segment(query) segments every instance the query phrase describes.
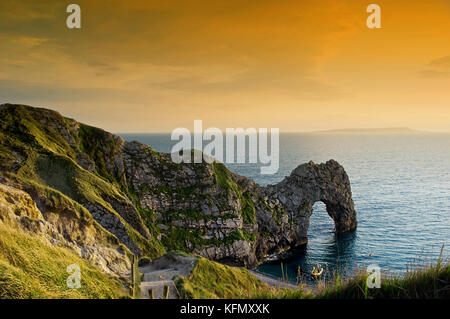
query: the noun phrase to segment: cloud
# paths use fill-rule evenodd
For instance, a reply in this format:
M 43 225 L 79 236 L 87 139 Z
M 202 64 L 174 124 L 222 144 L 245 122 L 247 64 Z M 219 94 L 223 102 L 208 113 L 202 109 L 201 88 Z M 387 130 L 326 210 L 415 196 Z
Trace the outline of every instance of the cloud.
M 445 79 L 450 77 L 450 56 L 446 56 L 435 59 L 428 63 L 427 69 L 425 69 L 418 72 L 424 77 L 435 79 Z
M 55 9 L 57 9 L 63 5 L 61 2 L 57 2 L 50 0 L 42 0 L 38 1 L 30 0 L 23 0 L 19 1 L 13 0 L 2 0 L 0 4 L 0 10 L 3 22 L 10 22 L 14 21 L 22 23 L 25 21 L 36 20 L 46 20 L 54 18 Z
M 429 66 L 439 68 L 446 69 L 450 69 L 450 56 L 446 56 L 434 60 L 429 63 Z
M 139 102 L 139 98 L 136 93 L 131 91 L 105 88 L 71 87 L 62 87 L 45 85 L 37 83 L 33 83 L 17 80 L 0 80 L 0 103 L 14 102 L 18 103 L 22 101 L 45 101 L 45 103 L 80 102 L 100 102 L 113 101 L 119 99 L 124 102 L 133 103 Z
M 50 40 L 48 38 L 34 37 L 20 37 L 19 38 L 15 38 L 12 42 L 28 48 L 33 48 L 41 45 L 44 44 Z
M 181 91 L 194 93 L 215 94 L 225 94 L 238 93 L 283 95 L 298 99 L 315 100 L 335 100 L 351 96 L 341 88 L 321 81 L 319 79 L 289 70 L 277 69 L 250 69 L 225 79 L 211 80 L 210 78 L 202 76 L 181 76 L 167 81 L 150 83 L 154 87 L 160 87 L 171 90 Z
M 108 76 L 115 73 L 120 72 L 121 68 L 115 65 L 97 61 L 92 61 L 87 63 L 88 66 L 96 70 L 95 73 L 96 76 Z

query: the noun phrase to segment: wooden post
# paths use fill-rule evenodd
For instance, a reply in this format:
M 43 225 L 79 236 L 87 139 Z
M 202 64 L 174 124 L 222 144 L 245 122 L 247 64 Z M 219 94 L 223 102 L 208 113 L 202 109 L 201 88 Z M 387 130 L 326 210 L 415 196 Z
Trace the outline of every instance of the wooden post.
M 132 290 L 131 288 L 132 294 L 133 299 L 135 296 L 135 264 L 135 257 L 136 256 L 132 255 L 131 266 L 131 276 Z
M 169 299 L 170 286 L 166 285 L 165 287 L 164 285 L 164 299 Z

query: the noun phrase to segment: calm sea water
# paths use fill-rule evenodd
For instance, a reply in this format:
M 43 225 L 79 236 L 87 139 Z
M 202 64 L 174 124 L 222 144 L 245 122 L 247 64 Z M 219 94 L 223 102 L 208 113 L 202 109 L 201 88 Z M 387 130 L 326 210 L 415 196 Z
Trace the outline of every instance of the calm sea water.
M 239 174 L 252 178 L 261 185 L 278 183 L 298 165 L 312 160 L 317 163 L 335 159 L 344 166 L 350 178 L 355 206 L 358 216 L 358 229 L 354 232 L 338 236 L 333 233 L 333 220 L 327 215 L 324 204 L 320 203 L 315 204 L 308 235 L 309 241 L 305 250 L 284 263 L 285 270 L 290 280 L 295 281 L 299 265 L 306 280 L 311 269 L 318 264 L 329 267 L 330 273 L 337 269 L 341 274 L 350 273 L 356 268 L 363 268 L 370 264 L 378 264 L 382 270 L 394 273 L 404 273 L 406 266 L 426 261 L 436 261 L 444 244 L 444 258 L 449 257 L 450 245 L 450 135 L 444 134 L 306 134 L 294 133 L 280 135 L 280 169 L 276 175 L 260 175 L 259 166 L 252 164 L 226 164 L 230 169 Z M 170 152 L 172 144 L 169 134 L 121 134 L 127 140 L 135 140 L 145 143 L 162 152 Z M 258 270 L 281 278 L 280 262 L 261 265 Z

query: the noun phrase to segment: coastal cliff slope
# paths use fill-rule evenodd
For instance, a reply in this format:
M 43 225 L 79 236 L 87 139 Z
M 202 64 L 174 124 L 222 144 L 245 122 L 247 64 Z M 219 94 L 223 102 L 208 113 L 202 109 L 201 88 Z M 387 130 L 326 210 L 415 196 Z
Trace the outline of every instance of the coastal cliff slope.
M 121 137 L 62 116 L 55 111 L 20 105 L 5 104 L 0 107 L 0 185 L 4 191 L 19 193 L 36 208 L 31 215 L 1 212 L 0 220 L 30 232 L 41 232 L 49 243 L 66 247 L 105 271 L 125 276 L 130 269 L 130 256 L 155 258 L 171 250 L 178 250 L 197 254 L 213 260 L 242 265 L 253 266 L 263 261 L 268 256 L 306 244 L 309 222 L 314 202 L 323 201 L 338 233 L 353 230 L 357 224 L 349 179 L 343 167 L 333 160 L 323 164 L 308 163 L 299 166 L 279 184 L 261 187 L 249 179 L 230 172 L 223 163 L 179 164 L 173 163 L 169 154 L 159 153 L 149 146 L 136 142 L 126 142 Z

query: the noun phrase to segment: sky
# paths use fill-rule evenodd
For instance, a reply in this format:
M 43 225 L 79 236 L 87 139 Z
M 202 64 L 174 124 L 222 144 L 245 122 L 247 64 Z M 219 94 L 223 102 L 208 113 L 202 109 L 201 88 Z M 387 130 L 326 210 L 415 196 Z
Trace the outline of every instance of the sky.
M 203 120 L 203 127 L 234 128 L 280 128 L 281 132 L 360 128 L 405 127 L 431 131 L 450 131 L 450 0 L 444 0 L 374 0 L 370 1 L 352 0 L 257 0 L 198 1 L 108 0 L 97 1 L 85 0 L 0 0 L 0 103 L 17 103 L 54 109 L 69 117 L 114 132 L 169 132 L 178 127 L 193 129 L 193 120 Z M 76 2 L 81 8 L 82 29 L 69 29 L 66 25 L 66 6 Z M 372 2 L 381 7 L 381 29 L 368 29 L 366 8 Z

